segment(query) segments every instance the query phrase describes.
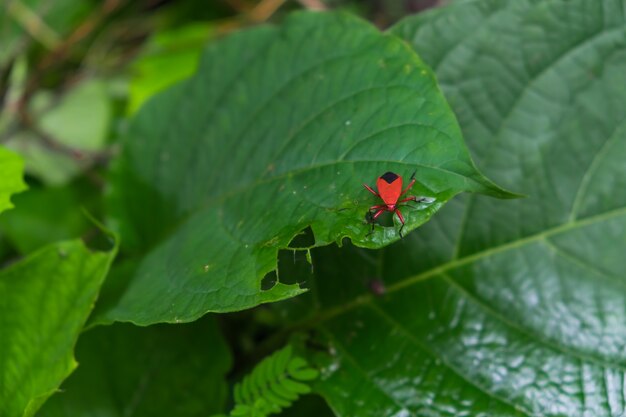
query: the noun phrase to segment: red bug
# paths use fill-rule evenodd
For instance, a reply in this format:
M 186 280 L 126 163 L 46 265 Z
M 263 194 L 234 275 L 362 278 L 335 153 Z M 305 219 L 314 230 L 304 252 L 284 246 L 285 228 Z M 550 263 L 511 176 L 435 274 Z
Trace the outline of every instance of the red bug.
M 367 190 L 381 199 L 385 204 L 375 205 L 370 208 L 368 212 L 368 219 L 372 224 L 372 230 L 369 234 L 373 233 L 374 227 L 374 222 L 383 212 L 388 211 L 396 214 L 402 225 L 399 231 L 400 238 L 402 236 L 402 230 L 406 224 L 403 216 L 398 207 L 400 203 L 405 203 L 410 201 L 417 202 L 428 201 L 431 199 L 424 197 L 411 196 L 400 200 L 400 197 L 404 195 L 411 189 L 415 182 L 415 172 L 413 172 L 408 185 L 404 190 L 402 189 L 403 183 L 402 177 L 392 172 L 387 172 L 378 178 L 376 182 L 377 192 L 370 186 L 363 184 Z

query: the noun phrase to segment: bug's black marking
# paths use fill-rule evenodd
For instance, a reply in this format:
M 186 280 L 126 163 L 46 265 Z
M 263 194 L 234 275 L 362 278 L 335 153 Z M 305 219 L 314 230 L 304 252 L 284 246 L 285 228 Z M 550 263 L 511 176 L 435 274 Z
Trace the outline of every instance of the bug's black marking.
M 398 178 L 398 175 L 392 172 L 387 172 L 380 177 L 380 178 L 384 180 L 389 184 L 390 184 Z

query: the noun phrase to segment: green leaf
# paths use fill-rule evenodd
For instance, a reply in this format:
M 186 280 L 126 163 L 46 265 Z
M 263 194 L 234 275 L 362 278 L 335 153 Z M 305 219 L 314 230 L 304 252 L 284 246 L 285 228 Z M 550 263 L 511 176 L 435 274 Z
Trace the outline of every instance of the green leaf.
M 45 91 L 39 92 L 31 102 L 31 111 L 36 119 L 37 131 L 21 130 L 11 136 L 7 142 L 7 146 L 24 156 L 28 173 L 39 178 L 47 184 L 55 186 L 64 185 L 89 167 L 97 156 L 97 152 L 105 148 L 112 117 L 112 110 L 106 82 L 96 79 L 91 79 L 76 85 L 60 97 L 57 104 L 52 93 Z
M 96 409 L 99 417 L 166 416 L 204 416 L 223 411 L 227 396 L 227 387 L 225 376 L 231 365 L 231 355 L 212 317 L 187 325 L 160 325 L 141 328 L 126 324 L 95 328 L 87 332 L 79 341 L 76 355 L 80 365 L 78 369 L 63 385 L 61 391 L 53 396 L 44 406 L 38 416 L 43 417 L 82 417 L 93 416 Z
M 243 405 L 240 404 L 235 407 L 231 413 L 231 416 L 246 416 L 250 414 L 251 413 L 253 409 L 251 406 Z
M 62 144 L 81 151 L 96 151 L 102 149 L 105 145 L 112 116 L 112 110 L 106 82 L 96 79 L 90 79 L 75 86 L 65 94 L 57 104 L 41 114 L 38 121 L 39 126 L 42 130 Z
M 624 262 L 626 250 L 626 90 L 626 29 L 623 0 L 583 1 L 478 1 L 465 1 L 409 19 L 391 30 L 408 40 L 434 68 L 457 115 L 469 145 L 486 172 L 530 197 L 502 203 L 475 196 L 454 200 L 418 232 L 376 254 L 351 247 L 314 250 L 315 278 L 310 304 L 319 308 L 307 322 L 330 344 L 329 357 L 315 355 L 324 366 L 315 389 L 324 396 L 338 416 L 429 416 L 460 415 L 483 416 L 623 416 L 626 361 L 626 300 Z M 378 282 L 375 294 L 368 291 L 372 281 Z
M 156 33 L 148 42 L 141 56 L 134 61 L 131 69 L 132 75 L 130 83 L 129 112 L 134 114 L 144 102 L 158 92 L 173 84 L 190 76 L 195 72 L 204 45 L 211 34 L 210 27 L 205 24 L 188 24 L 184 27 L 164 31 Z
M 302 381 L 309 381 L 314 379 L 318 377 L 319 373 L 314 369 L 309 367 L 308 363 L 304 359 L 299 357 L 294 357 L 290 362 L 288 366 L 288 372 L 294 379 Z
M 287 389 L 279 382 L 270 383 L 271 392 L 274 393 L 277 398 L 278 399 L 274 401 L 283 408 L 290 406 L 290 402 L 297 400 L 298 396 L 298 393 Z
M 197 75 L 157 96 L 143 107 L 129 128 L 123 154 L 115 173 L 111 206 L 127 249 L 149 251 L 119 302 L 107 315 L 108 319 L 146 324 L 163 321 L 193 320 L 207 312 L 233 311 L 294 296 L 304 291 L 297 286 L 278 283 L 269 290 L 261 291 L 261 279 L 275 269 L 278 250 L 286 247 L 295 235 L 311 225 L 318 247 L 347 237 L 362 247 L 379 247 L 399 239 L 397 228 L 378 226 L 372 236 L 363 220 L 368 207 L 377 200 L 362 187 L 387 171 L 395 171 L 407 177 L 417 170 L 414 194 L 434 197 L 434 202 L 405 209 L 408 232 L 427 221 L 449 198 L 463 191 L 479 192 L 501 197 L 512 196 L 485 179 L 472 164 L 454 117 L 441 94 L 430 70 L 403 42 L 350 15 L 325 13 L 300 13 L 289 16 L 281 27 L 264 26 L 238 33 L 206 48 Z
M 89 251 L 80 241 L 68 241 L 49 246 L 0 272 L 0 315 L 2 322 L 0 329 L 0 416 L 32 416 L 76 366 L 72 352 L 80 331 L 92 308 L 115 251 L 106 253 Z
M 19 156 L 9 151 L 2 147 L 0 147 L 0 213 L 12 207 L 13 207 L 10 198 L 12 194 L 18 193 L 26 189 L 26 185 L 23 180 L 23 164 Z
M 52 186 L 61 186 L 68 183 L 73 178 L 77 177 L 86 167 L 85 163 L 67 154 L 58 152 L 42 142 L 41 138 L 29 131 L 22 130 L 13 135 L 6 144 L 8 148 L 18 153 L 25 160 L 25 169 L 28 174 L 39 179 L 47 185 Z
M 311 392 L 311 390 L 308 385 L 292 380 L 286 378 L 283 382 L 283 386 L 293 392 L 295 392 L 299 394 L 305 394 Z
M 43 187 L 33 186 L 27 191 L 16 196 L 14 200 L 17 210 L 10 211 L 0 217 L 0 231 L 13 245 L 19 253 L 26 254 L 55 241 L 79 237 L 92 226 L 81 208 L 86 206 L 90 212 L 97 209 L 94 203 L 96 199 L 96 193 L 92 185 L 83 180 L 61 187 Z
M 304 359 L 293 355 L 293 349 L 291 345 L 287 346 L 262 360 L 253 370 L 234 386 L 234 394 L 235 406 L 231 412 L 232 416 L 238 415 L 257 416 L 262 417 L 280 412 L 284 408 L 288 407 L 302 394 L 310 393 L 311 389 L 308 385 L 297 381 L 310 380 L 319 376 L 316 370 L 310 367 Z

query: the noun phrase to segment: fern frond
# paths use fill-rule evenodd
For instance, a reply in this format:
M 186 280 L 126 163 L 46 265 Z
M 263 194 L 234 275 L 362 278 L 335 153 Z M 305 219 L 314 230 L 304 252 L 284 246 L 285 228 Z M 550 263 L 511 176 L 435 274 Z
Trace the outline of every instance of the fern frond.
M 318 377 L 318 371 L 310 367 L 304 359 L 294 355 L 292 347 L 289 345 L 274 353 L 260 362 L 250 374 L 234 387 L 234 396 L 235 406 L 230 415 L 232 417 L 265 417 L 271 414 L 277 413 L 290 406 L 301 395 L 312 391 L 306 383 Z

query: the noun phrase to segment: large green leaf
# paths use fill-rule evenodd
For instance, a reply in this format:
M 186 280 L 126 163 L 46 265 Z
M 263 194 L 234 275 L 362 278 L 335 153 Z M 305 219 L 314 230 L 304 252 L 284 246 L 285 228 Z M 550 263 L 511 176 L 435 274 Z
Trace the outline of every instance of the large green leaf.
M 93 253 L 79 241 L 68 241 L 49 246 L 0 272 L 0 416 L 32 416 L 76 366 L 72 352 L 80 331 L 92 308 L 115 251 Z
M 433 65 L 456 112 L 469 145 L 487 172 L 530 198 L 502 203 L 475 196 L 454 200 L 418 232 L 377 253 L 355 248 L 323 248 L 312 253 L 316 276 L 310 302 L 315 311 L 302 326 L 317 328 L 332 347 L 317 388 L 338 416 L 623 416 L 625 412 L 626 330 L 626 301 L 624 259 L 626 248 L 626 32 L 624 0 L 510 1 L 466 1 L 401 22 L 392 32 L 402 35 Z M 294 307 L 306 299 L 299 296 L 289 312 L 306 311 Z M 375 282 L 376 296 L 366 288 Z
M 91 416 L 110 417 L 158 416 L 196 417 L 224 411 L 228 388 L 224 377 L 231 365 L 230 354 L 213 318 L 186 325 L 160 325 L 142 328 L 124 324 L 96 328 L 87 332 L 79 341 L 76 355 L 80 365 L 78 369 L 63 385 L 61 391 L 53 396 L 44 406 L 38 417 L 86 417 Z
M 346 14 L 302 13 L 293 15 L 280 27 L 263 26 L 236 34 L 209 46 L 203 55 L 198 73 L 191 79 L 170 89 L 151 100 L 131 123 L 123 155 L 115 174 L 112 204 L 125 244 L 139 251 L 151 248 L 119 302 L 108 314 L 109 319 L 141 323 L 192 320 L 209 311 L 234 311 L 296 295 L 303 291 L 296 285 L 279 284 L 261 292 L 261 279 L 276 267 L 277 250 L 286 247 L 294 236 L 311 225 L 317 246 L 349 238 L 360 246 L 377 247 L 399 239 L 396 229 L 378 227 L 371 237 L 364 222 L 365 209 L 376 200 L 363 189 L 362 182 L 374 183 L 375 178 L 390 169 L 408 177 L 417 169 L 416 194 L 433 197 L 435 202 L 407 210 L 407 231 L 420 226 L 451 197 L 465 190 L 506 197 L 511 196 L 488 181 L 476 170 L 463 143 L 457 123 L 439 91 L 433 75 L 404 42 Z
M 26 189 L 26 185 L 23 180 L 23 164 L 19 156 L 9 151 L 2 147 L 0 147 L 0 213 L 14 206 L 13 205 L 10 199 L 11 195 L 17 193 Z

